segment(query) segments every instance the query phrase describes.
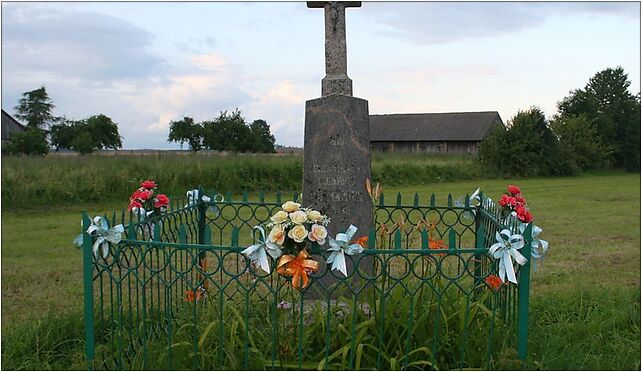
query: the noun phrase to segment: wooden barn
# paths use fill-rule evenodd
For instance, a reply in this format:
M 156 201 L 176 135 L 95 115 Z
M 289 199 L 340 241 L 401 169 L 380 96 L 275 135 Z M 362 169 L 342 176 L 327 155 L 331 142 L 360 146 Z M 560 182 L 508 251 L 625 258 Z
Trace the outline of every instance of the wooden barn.
M 2 145 L 10 141 L 14 133 L 20 133 L 25 131 L 26 127 L 20 123 L 10 115 L 6 111 L 2 109 L 1 112 L 1 137 Z
M 414 114 L 369 115 L 370 127 L 371 147 L 373 151 L 385 152 L 441 153 L 446 154 L 476 154 L 480 143 L 495 125 L 504 125 L 499 113 L 495 111 L 485 112 L 432 113 Z

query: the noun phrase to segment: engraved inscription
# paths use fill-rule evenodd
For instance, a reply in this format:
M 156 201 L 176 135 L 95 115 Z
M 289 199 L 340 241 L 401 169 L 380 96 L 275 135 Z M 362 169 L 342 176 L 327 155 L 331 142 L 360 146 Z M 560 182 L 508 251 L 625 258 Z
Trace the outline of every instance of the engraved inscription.
M 339 177 L 341 176 L 335 177 L 330 176 L 328 177 L 319 177 L 318 180 L 319 184 L 326 186 L 352 186 L 356 185 L 356 182 L 355 177 Z
M 339 135 L 329 136 L 329 144 L 333 146 L 341 147 L 345 145 L 345 142 L 343 138 L 339 137 Z

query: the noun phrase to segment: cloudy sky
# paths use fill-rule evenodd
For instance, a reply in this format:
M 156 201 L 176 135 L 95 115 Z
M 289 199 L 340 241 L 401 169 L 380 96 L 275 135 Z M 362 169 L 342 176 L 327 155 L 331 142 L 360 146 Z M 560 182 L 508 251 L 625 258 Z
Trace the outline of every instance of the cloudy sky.
M 320 80 L 325 76 L 323 9 L 307 9 L 304 2 L 254 3 L 156 3 L 152 2 L 50 3 L 2 2 L 2 108 L 12 113 L 21 93 L 45 85 L 56 106 L 55 114 L 78 119 L 103 112 L 119 124 L 125 148 L 179 148 L 166 142 L 169 122 L 185 115 L 200 121 L 216 117 L 220 111 L 239 108 L 247 120 L 266 119 L 280 145 L 302 146 L 305 101 L 320 96 Z M 361 8 L 347 9 L 348 74 L 353 79 L 354 95 L 368 100 L 372 114 L 497 110 L 505 121 L 520 111 L 536 104 L 550 116 L 555 113 L 556 103 L 572 90 L 583 87 L 594 73 L 608 67 L 623 66 L 632 81 L 631 92 L 640 92 L 640 3 L 582 3 L 453 3 L 412 3 L 364 2 Z

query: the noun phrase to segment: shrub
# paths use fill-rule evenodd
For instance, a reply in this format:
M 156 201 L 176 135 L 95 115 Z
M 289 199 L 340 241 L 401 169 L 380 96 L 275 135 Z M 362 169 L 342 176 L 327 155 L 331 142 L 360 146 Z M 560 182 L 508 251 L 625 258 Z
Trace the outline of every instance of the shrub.
M 612 152 L 612 146 L 606 145 L 603 141 L 598 132 L 594 121 L 588 120 L 586 116 L 582 114 L 583 115 L 567 117 L 557 116 L 551 123 L 551 127 L 558 138 L 567 155 L 574 164 L 581 170 L 587 170 L 600 168 L 607 164 Z
M 5 152 L 9 154 L 42 155 L 47 154 L 49 150 L 45 132 L 36 128 L 29 128 L 24 132 L 15 134 L 12 139 L 10 144 L 5 148 Z
M 554 134 L 548 126 L 543 112 L 538 107 L 533 107 L 525 111 L 520 111 L 509 123 L 508 130 L 501 127 L 494 129 L 480 145 L 479 154 L 479 160 L 481 164 L 492 170 L 511 176 L 533 176 L 564 175 L 573 173 L 575 169 L 568 156 L 563 149 Z

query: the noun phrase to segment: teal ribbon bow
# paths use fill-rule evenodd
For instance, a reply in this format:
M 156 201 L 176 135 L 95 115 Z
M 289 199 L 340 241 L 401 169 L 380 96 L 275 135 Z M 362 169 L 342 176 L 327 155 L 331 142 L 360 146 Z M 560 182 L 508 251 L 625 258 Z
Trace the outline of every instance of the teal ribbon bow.
M 262 226 L 255 226 L 252 228 L 259 231 L 261 236 L 258 243 L 250 246 L 241 252 L 256 265 L 260 267 L 264 271 L 269 274 L 270 270 L 269 262 L 267 258 L 268 253 L 273 259 L 276 259 L 282 255 L 281 248 L 276 244 L 267 240 L 266 238 L 265 231 Z
M 548 242 L 545 240 L 539 238 L 539 236 L 543 230 L 539 227 L 533 224 L 532 232 L 531 251 L 531 255 L 534 260 L 532 261 L 533 265 L 533 270 L 536 271 L 537 267 L 536 263 L 538 259 L 543 259 L 548 249 Z M 519 226 L 522 233 L 525 231 L 527 224 L 523 223 Z
M 332 264 L 331 270 L 338 270 L 347 277 L 347 272 L 345 254 L 352 255 L 362 253 L 364 249 L 358 244 L 348 244 L 356 232 L 358 228 L 350 224 L 350 226 L 345 233 L 338 233 L 335 239 L 330 238 L 328 251 L 332 252 L 325 262 L 328 264 Z
M 511 257 L 520 265 L 524 265 L 528 260 L 518 251 L 525 245 L 523 236 L 519 234 L 513 234 L 507 229 L 505 229 L 500 232 L 496 232 L 496 237 L 497 243 L 493 244 L 489 249 L 489 253 L 496 259 L 499 259 L 499 276 L 503 283 L 504 281 L 505 276 L 510 282 L 517 284 L 517 281 Z
M 102 217 L 96 216 L 93 220 L 91 225 L 88 228 L 86 232 L 94 238 L 96 239 L 92 248 L 94 256 L 97 256 L 99 247 L 101 249 L 103 258 L 106 258 L 109 252 L 109 243 L 117 244 L 121 241 L 124 228 L 122 224 L 119 224 L 109 229 L 108 221 Z M 82 248 L 83 234 L 79 234 L 74 240 L 74 244 Z

